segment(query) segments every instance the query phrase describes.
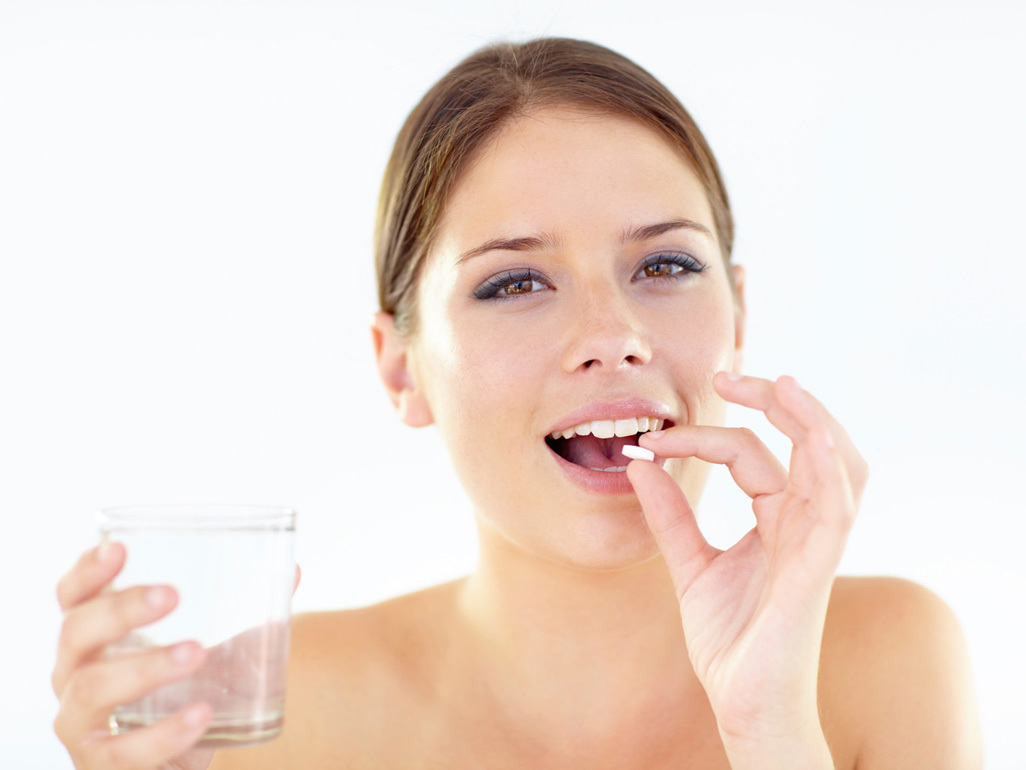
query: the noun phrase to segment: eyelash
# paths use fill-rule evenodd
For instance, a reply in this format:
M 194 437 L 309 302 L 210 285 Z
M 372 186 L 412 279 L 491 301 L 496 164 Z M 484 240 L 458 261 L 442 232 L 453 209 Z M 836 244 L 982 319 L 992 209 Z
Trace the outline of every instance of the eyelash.
M 494 276 L 472 292 L 475 299 L 484 300 L 494 299 L 505 300 L 535 292 L 524 292 L 516 294 L 503 294 L 501 291 L 512 284 L 532 282 L 545 283 L 536 272 L 530 269 L 513 270 Z M 672 265 L 681 268 L 670 274 L 659 276 L 646 276 L 652 280 L 680 280 L 689 274 L 703 272 L 707 267 L 690 255 L 682 253 L 661 253 L 647 258 L 639 267 L 635 275 L 656 265 Z
M 495 299 L 510 299 L 521 294 L 501 294 L 501 290 L 514 283 L 541 282 L 537 273 L 530 269 L 524 270 L 513 270 L 495 276 L 489 279 L 473 292 L 474 297 L 480 300 Z M 524 295 L 532 292 L 523 292 Z
M 668 275 L 660 276 L 648 276 L 654 279 L 664 279 L 679 280 L 689 274 L 702 272 L 707 268 L 704 264 L 690 255 L 683 253 L 663 253 L 654 255 L 646 259 L 640 266 L 638 272 L 642 271 L 655 265 L 665 264 L 678 266 L 682 269 Z

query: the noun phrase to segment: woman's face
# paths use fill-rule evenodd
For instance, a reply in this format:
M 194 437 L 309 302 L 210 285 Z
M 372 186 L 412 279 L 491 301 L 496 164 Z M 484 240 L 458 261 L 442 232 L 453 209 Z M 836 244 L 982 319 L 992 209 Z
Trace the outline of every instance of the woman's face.
M 592 569 L 622 568 L 651 558 L 658 552 L 624 472 L 611 469 L 627 465 L 619 450 L 623 443 L 636 443 L 636 437 L 600 438 L 610 428 L 631 432 L 631 418 L 658 418 L 674 424 L 722 424 L 725 405 L 712 388 L 713 373 L 738 364 L 741 314 L 735 304 L 703 188 L 680 153 L 654 131 L 632 120 L 552 107 L 510 122 L 475 160 L 453 193 L 417 286 L 418 330 L 406 349 L 406 363 L 416 394 L 437 426 L 482 524 L 511 543 L 545 559 Z M 707 467 L 698 460 L 671 460 L 667 466 L 695 505 L 704 485 Z M 590 423 L 591 435 L 555 440 L 550 435 Z

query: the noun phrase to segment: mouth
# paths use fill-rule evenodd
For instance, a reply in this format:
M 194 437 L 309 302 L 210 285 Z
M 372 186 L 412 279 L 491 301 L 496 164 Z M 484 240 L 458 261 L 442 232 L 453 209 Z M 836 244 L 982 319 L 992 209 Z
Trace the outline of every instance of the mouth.
M 545 438 L 547 446 L 563 460 L 589 470 L 610 473 L 624 473 L 630 460 L 621 453 L 624 446 L 638 446 L 638 437 L 643 433 L 673 427 L 673 420 L 644 416 L 640 417 L 615 420 L 596 420 L 583 423 L 561 431 L 556 431 Z

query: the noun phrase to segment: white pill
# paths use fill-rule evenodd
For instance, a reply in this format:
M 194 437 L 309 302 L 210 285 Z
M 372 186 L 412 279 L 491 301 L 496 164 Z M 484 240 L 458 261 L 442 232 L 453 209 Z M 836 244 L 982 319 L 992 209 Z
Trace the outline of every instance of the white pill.
M 651 451 L 639 446 L 631 445 L 625 445 L 622 449 L 622 454 L 632 459 L 640 459 L 652 461 L 655 459 L 655 454 Z

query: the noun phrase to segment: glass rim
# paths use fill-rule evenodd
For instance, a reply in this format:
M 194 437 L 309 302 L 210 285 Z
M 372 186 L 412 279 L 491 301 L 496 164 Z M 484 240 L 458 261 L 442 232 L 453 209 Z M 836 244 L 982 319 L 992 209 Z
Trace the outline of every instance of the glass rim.
M 253 530 L 294 530 L 296 514 L 294 509 L 282 506 L 189 503 L 185 504 L 154 504 L 119 506 L 104 508 L 97 511 L 96 516 L 101 532 L 147 529 L 178 530 Z

